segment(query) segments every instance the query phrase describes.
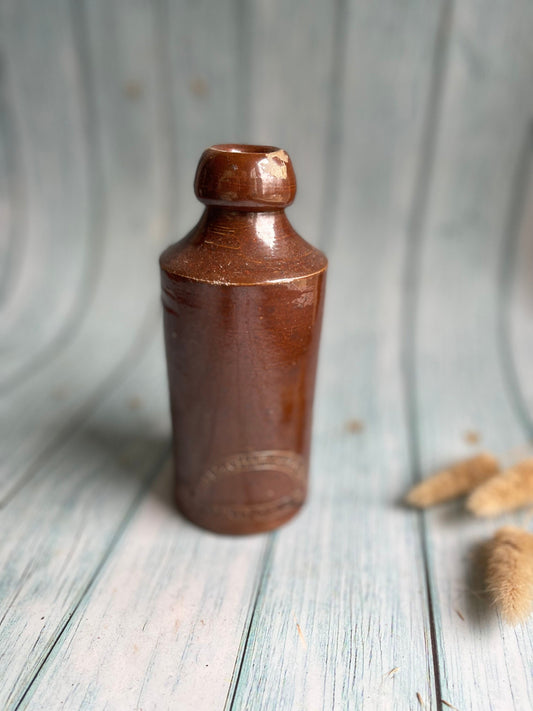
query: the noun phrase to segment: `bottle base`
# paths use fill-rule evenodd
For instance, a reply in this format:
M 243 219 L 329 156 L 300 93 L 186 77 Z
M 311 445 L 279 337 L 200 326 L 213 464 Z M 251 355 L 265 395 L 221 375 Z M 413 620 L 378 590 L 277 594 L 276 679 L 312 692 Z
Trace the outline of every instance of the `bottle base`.
M 305 502 L 287 502 L 275 516 L 271 515 L 267 517 L 256 516 L 250 515 L 250 511 L 224 509 L 224 515 L 218 515 L 212 512 L 191 511 L 178 496 L 176 501 L 179 512 L 189 521 L 200 528 L 216 533 L 226 535 L 248 535 L 275 530 L 291 520 L 299 513 Z

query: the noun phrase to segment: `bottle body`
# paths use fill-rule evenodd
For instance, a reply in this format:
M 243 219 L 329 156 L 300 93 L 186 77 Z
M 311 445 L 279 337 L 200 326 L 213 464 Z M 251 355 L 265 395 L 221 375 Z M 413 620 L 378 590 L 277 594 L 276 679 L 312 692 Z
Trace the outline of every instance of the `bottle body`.
M 160 260 L 161 267 L 166 349 L 172 420 L 177 503 L 181 511 L 197 525 L 222 533 L 251 533 L 273 529 L 291 518 L 301 508 L 307 493 L 313 402 L 327 263 L 325 257 L 296 234 L 281 210 L 235 210 L 230 207 L 208 207 L 198 225 L 184 240 L 165 251 Z

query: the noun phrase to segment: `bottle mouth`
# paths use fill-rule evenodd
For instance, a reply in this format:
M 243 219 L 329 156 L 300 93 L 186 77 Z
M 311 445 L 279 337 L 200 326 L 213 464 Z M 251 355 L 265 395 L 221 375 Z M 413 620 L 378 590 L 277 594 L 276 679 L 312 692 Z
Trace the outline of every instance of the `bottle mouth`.
M 218 152 L 227 153 L 249 154 L 262 155 L 273 153 L 278 153 L 281 149 L 275 146 L 263 145 L 235 144 L 219 144 L 211 146 L 211 150 Z
M 296 180 L 290 156 L 283 149 L 267 145 L 233 144 L 216 144 L 205 150 L 200 159 L 195 177 L 195 193 L 199 200 L 207 205 L 218 205 L 238 209 L 262 210 L 269 209 L 281 209 L 293 203 L 296 192 Z

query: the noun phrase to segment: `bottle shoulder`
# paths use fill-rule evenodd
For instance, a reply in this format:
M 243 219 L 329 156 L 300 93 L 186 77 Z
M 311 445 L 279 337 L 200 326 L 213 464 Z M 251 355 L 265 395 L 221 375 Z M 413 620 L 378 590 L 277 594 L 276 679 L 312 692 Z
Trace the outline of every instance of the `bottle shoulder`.
M 248 213 L 244 215 L 221 214 L 209 217 L 204 214 L 200 221 L 186 237 L 165 249 L 160 258 L 160 267 L 169 278 L 185 279 L 207 283 L 233 285 L 250 285 L 288 281 L 308 277 L 327 270 L 327 258 L 321 251 L 304 240 L 291 226 L 284 213 Z

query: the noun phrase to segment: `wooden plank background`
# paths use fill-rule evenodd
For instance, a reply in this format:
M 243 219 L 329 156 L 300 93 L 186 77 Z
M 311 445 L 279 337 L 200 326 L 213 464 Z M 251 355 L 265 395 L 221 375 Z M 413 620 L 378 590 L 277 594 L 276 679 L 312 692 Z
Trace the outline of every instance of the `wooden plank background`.
M 0 492 L 0 709 L 221 709 L 316 710 L 329 709 L 529 709 L 533 707 L 531 624 L 507 628 L 482 598 L 471 560 L 472 549 L 495 530 L 497 521 L 475 522 L 456 504 L 424 514 L 407 511 L 398 502 L 411 484 L 440 466 L 484 447 L 508 460 L 530 450 L 533 433 L 533 91 L 533 6 L 525 0 L 448 1 L 266 0 L 0 0 L 0 383 L 2 420 Z M 289 214 L 297 230 L 328 253 L 330 269 L 315 415 L 311 498 L 301 516 L 275 533 L 238 539 L 207 534 L 186 523 L 173 508 L 167 401 L 160 320 L 157 256 L 164 246 L 183 235 L 201 213 L 191 190 L 196 163 L 204 146 L 223 141 L 270 143 L 290 151 L 299 179 L 299 195 Z M 528 525 L 529 512 L 501 519 Z M 481 434 L 479 446 L 466 441 L 470 429 Z M 359 433 L 346 426 L 354 417 L 365 425 Z

